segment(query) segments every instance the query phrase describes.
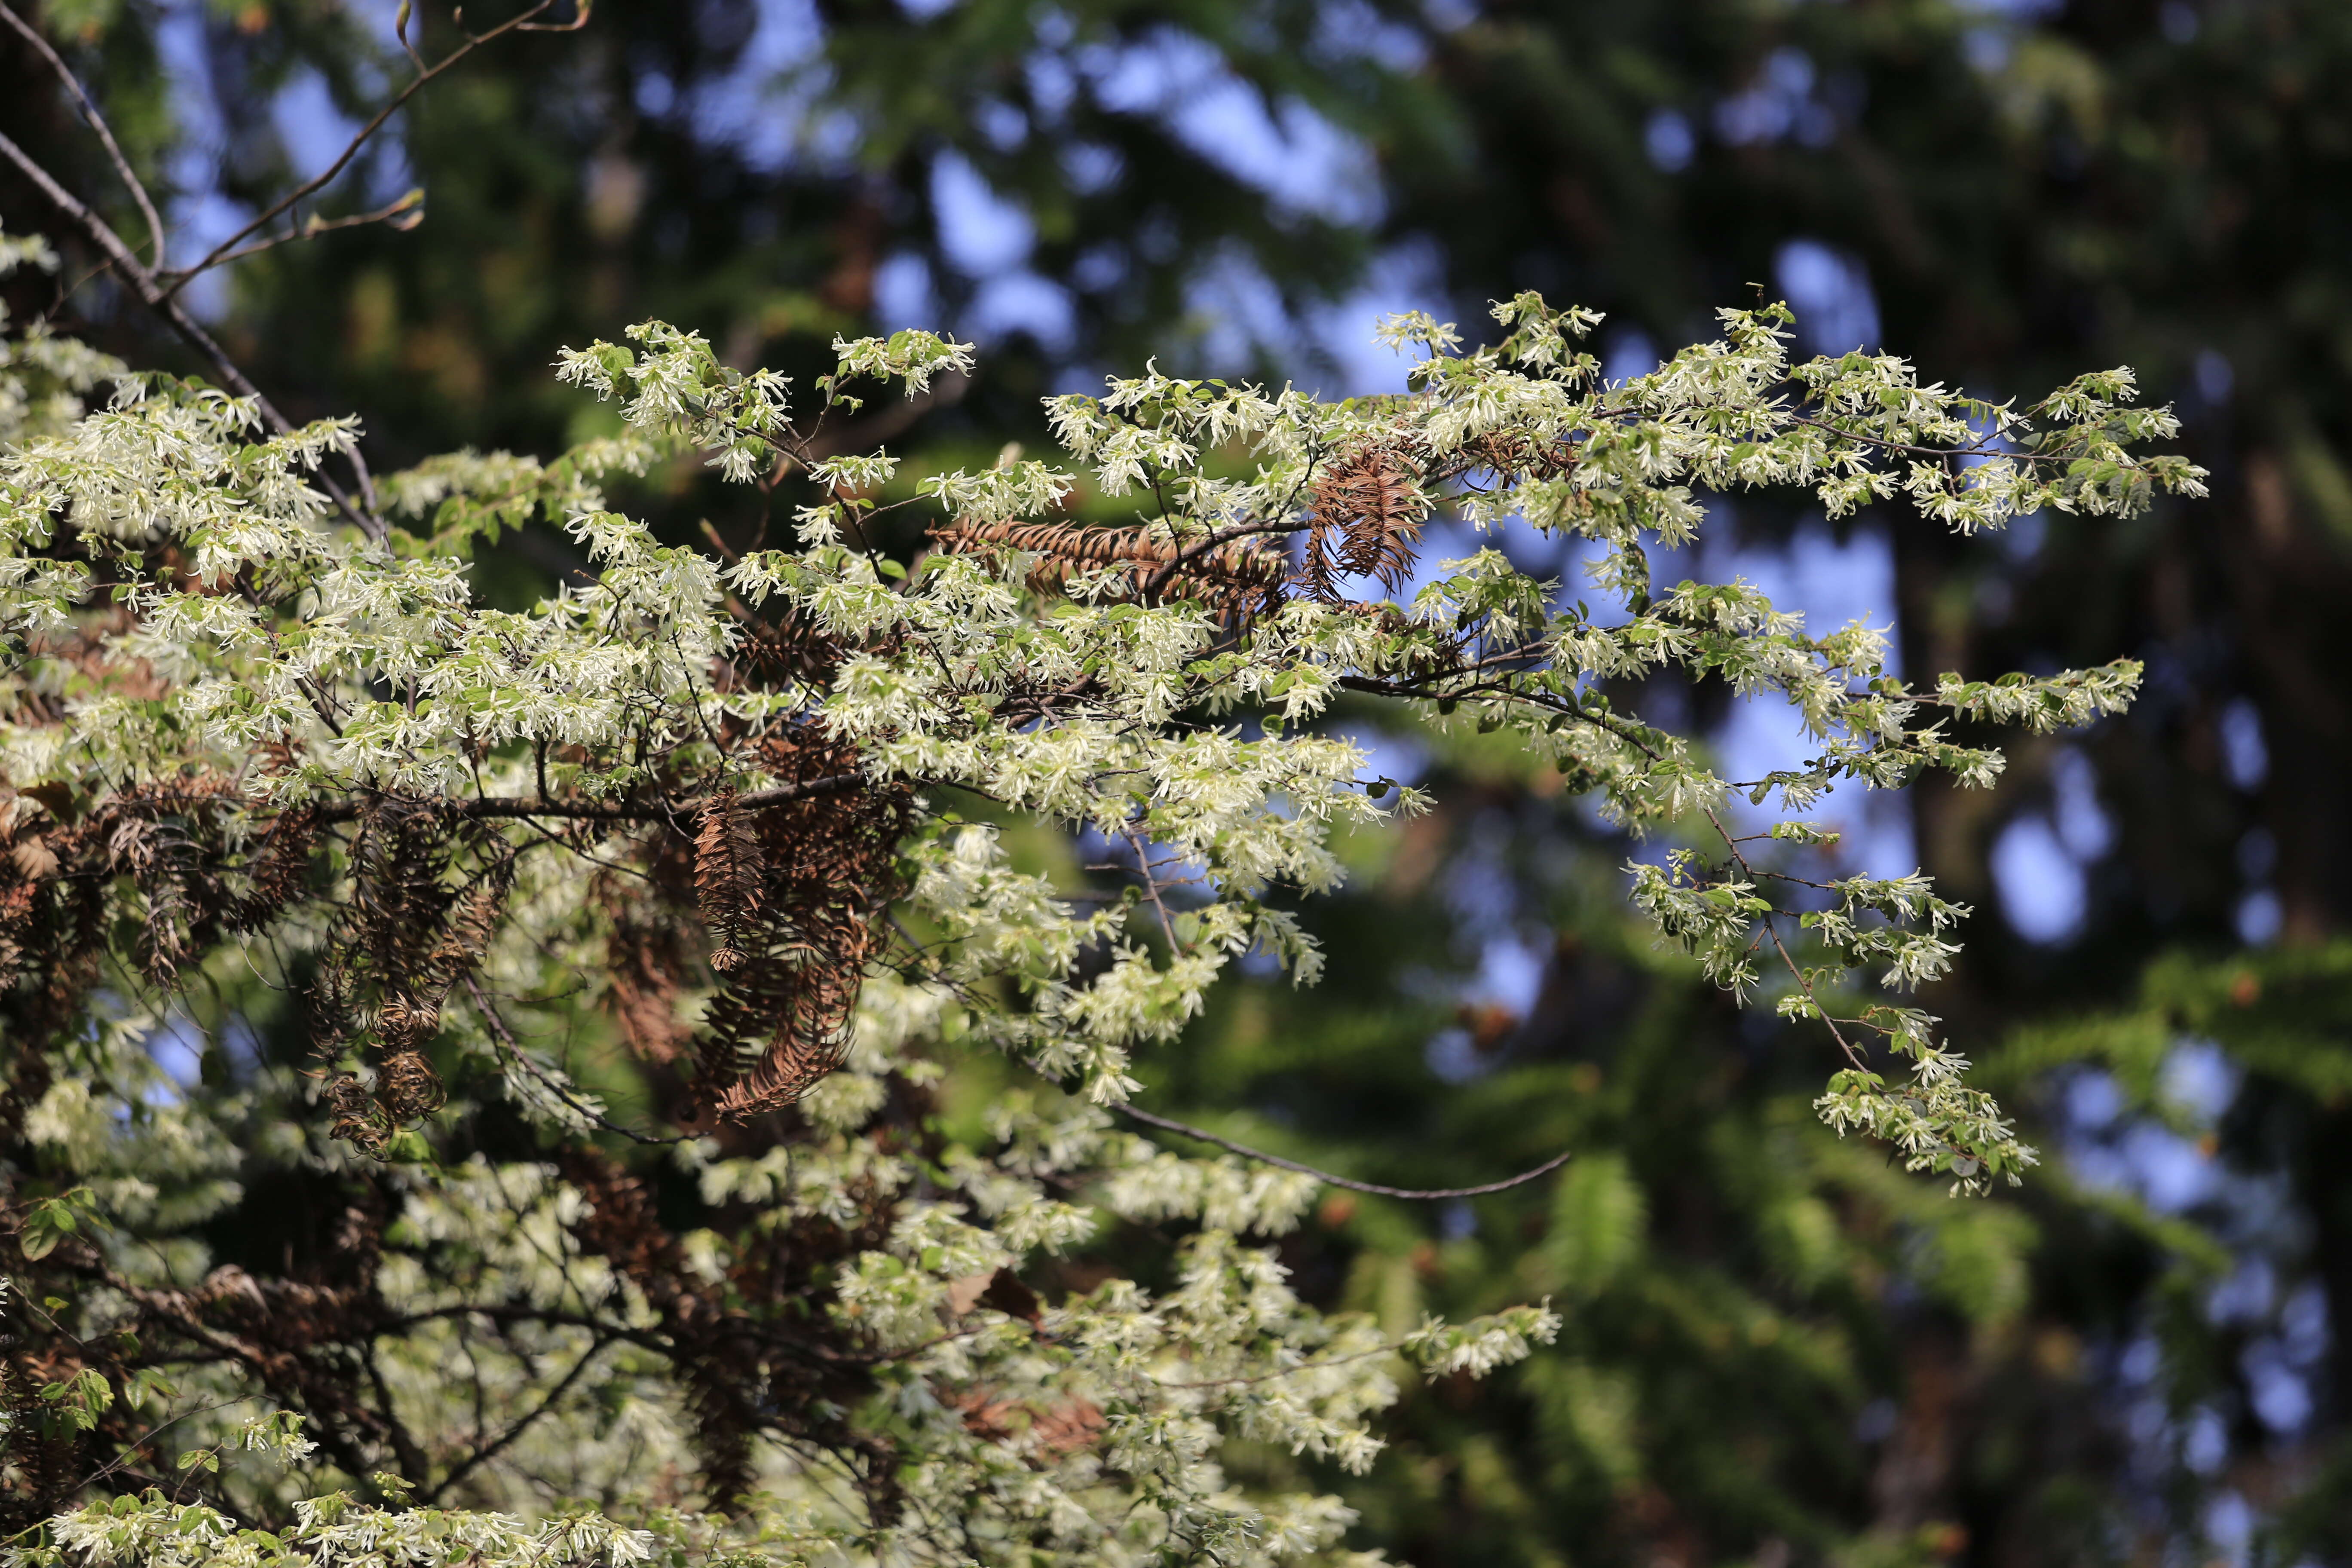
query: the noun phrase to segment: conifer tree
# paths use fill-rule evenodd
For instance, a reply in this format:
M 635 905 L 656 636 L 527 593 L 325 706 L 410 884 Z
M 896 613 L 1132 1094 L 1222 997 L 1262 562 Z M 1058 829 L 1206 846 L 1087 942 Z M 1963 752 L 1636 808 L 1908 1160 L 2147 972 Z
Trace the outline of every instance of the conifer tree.
M 2034 544 L 1888 527 L 1905 668 L 2067 659 L 2126 646 L 2147 659 L 2162 698 L 2067 745 L 2019 749 L 1999 795 L 1924 787 L 1911 798 L 1921 858 L 1949 896 L 1997 909 L 2000 853 L 2067 816 L 2091 828 L 2053 858 L 2081 888 L 2079 925 L 2053 934 L 1982 921 L 1943 994 L 1957 1027 L 2006 1044 L 1982 1064 L 2053 1150 L 2075 1143 L 2101 1205 L 2134 1149 L 2169 1150 L 2154 1168 L 2192 1175 L 2164 1222 L 2209 1263 L 2185 1270 L 2119 1257 L 2091 1279 L 2074 1225 L 2053 1226 L 2033 1266 L 2068 1333 L 2092 1331 L 2084 1376 L 2114 1424 L 2101 1493 L 2131 1519 L 2118 1535 L 2193 1552 L 2341 1556 L 2352 1536 L 2342 1472 L 2352 1389 L 2346 1108 L 2337 1090 L 2346 889 L 2338 647 L 2352 454 L 2340 356 L 2347 142 L 2336 96 L 2312 90 L 2352 58 L 2344 9 L 2306 0 L 2077 0 L 2036 7 L 1811 5 L 1492 8 L 1422 34 L 1457 132 L 1391 158 L 1391 226 L 1434 240 L 1449 287 L 1466 296 L 1527 286 L 1573 295 L 1665 342 L 1738 279 L 1777 277 L 1793 247 L 1834 277 L 1851 336 L 1874 327 L 1966 385 L 2032 384 L 2051 365 L 2128 361 L 2182 404 L 2184 448 L 2216 474 L 2210 504 L 2158 509 L 2123 531 L 2086 516 L 2048 516 Z M 1993 1494 L 1969 1470 L 2009 1464 L 2013 1444 L 1974 1442 L 1969 1405 L 1945 1401 L 1954 1436 L 1939 1449 L 1947 1509 Z M 1965 1386 L 2015 1388 L 1994 1356 L 1961 1355 Z M 1750 536 L 1781 537 L 1801 513 L 1743 506 Z M 2175 1069 L 2212 1065 L 2210 1104 L 2168 1089 Z M 1497 201 L 1501 190 L 1543 190 L 1544 201 Z

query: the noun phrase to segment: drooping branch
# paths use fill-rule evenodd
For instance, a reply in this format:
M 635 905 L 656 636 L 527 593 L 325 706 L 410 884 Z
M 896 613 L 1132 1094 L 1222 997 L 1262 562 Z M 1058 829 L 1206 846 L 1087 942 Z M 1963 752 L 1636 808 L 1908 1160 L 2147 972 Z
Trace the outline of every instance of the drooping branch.
M 1324 1184 L 1369 1194 L 1412 1201 L 1437 1201 L 1472 1197 L 1501 1192 L 1536 1181 L 1566 1164 L 1572 1157 L 1572 1152 L 1564 1152 L 1539 1165 L 1500 1181 L 1466 1187 L 1442 1189 L 1407 1189 L 1347 1178 L 1232 1141 L 1202 1129 L 1123 1103 L 1111 1107 L 1117 1113 L 1131 1120 L 1218 1146 L 1253 1161 L 1307 1175 Z
M 1099 527 L 1047 522 L 961 523 L 932 532 L 940 548 L 953 553 L 993 547 L 1034 553 L 1040 558 L 1027 577 L 1032 587 L 1043 592 L 1059 591 L 1076 574 L 1122 569 L 1133 578 L 1149 570 L 1137 595 L 1148 600 L 1167 590 L 1234 612 L 1264 607 L 1277 600 L 1288 564 L 1283 553 L 1251 550 L 1245 541 L 1235 537 L 1211 552 L 1181 550 L 1147 526 Z M 1253 532 L 1293 532 L 1286 524 Z M 1190 567 L 1175 576 L 1180 561 Z

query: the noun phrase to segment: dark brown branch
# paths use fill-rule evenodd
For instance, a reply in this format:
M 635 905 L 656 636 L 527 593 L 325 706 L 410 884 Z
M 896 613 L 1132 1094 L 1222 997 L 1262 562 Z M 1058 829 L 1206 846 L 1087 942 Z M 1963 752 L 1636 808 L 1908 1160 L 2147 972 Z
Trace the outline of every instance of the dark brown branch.
M 313 1368 L 292 1352 L 212 1327 L 201 1319 L 184 1292 L 151 1289 L 117 1272 L 90 1248 L 88 1263 L 74 1266 L 77 1273 L 107 1285 L 139 1308 L 142 1313 L 180 1338 L 204 1348 L 223 1362 L 246 1368 L 285 1404 L 289 1394 L 306 1404 L 314 1421 L 308 1430 L 322 1449 L 350 1475 L 365 1475 L 372 1468 L 349 1435 L 327 1416 L 339 1415 L 357 1426 L 383 1433 L 385 1422 L 344 1389 L 320 1382 Z
M 1167 586 L 1170 581 L 1185 564 L 1214 550 L 1245 537 L 1273 534 L 1285 535 L 1300 533 L 1314 526 L 1310 521 L 1231 524 L 1223 528 L 1212 530 L 1190 545 L 1178 548 L 1143 584 L 1138 595 L 1147 602 L 1153 601 Z
M 532 1408 L 496 1439 L 478 1448 L 425 1494 L 422 1500 L 431 1505 L 474 1470 L 503 1451 L 570 1391 L 588 1367 L 613 1341 L 610 1337 L 599 1337 L 550 1392 Z
M 1532 1182 L 1563 1166 L 1573 1155 L 1568 1151 L 1530 1170 L 1494 1183 L 1453 1189 L 1405 1189 L 1347 1178 L 1235 1142 L 1197 1127 L 1145 1111 L 1127 1103 L 1111 1107 L 1114 1111 L 1132 1120 L 1215 1145 L 1250 1160 L 1306 1174 L 1325 1184 L 1368 1194 L 1415 1201 L 1433 1201 L 1471 1197 L 1500 1192 Z
M 541 818 L 583 821 L 636 822 L 667 821 L 693 809 L 692 804 L 627 802 L 612 803 L 490 796 L 445 802 L 437 808 L 459 817 L 509 820 Z M 739 805 L 750 809 L 797 800 L 842 793 L 860 787 L 867 781 L 855 773 L 828 776 L 745 794 L 739 798 Z M 367 813 L 370 802 L 348 799 L 314 807 L 319 823 L 331 824 L 354 821 Z

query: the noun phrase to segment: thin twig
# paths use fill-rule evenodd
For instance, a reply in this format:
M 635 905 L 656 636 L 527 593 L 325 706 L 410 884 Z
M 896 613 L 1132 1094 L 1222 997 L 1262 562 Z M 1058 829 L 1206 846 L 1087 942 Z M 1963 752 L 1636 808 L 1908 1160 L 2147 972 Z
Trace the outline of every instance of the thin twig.
M 375 211 L 324 220 L 314 216 L 299 227 L 264 237 L 220 258 L 221 264 L 247 258 L 290 242 L 308 239 L 325 233 L 383 222 L 404 230 L 421 221 L 422 192 L 414 191 Z M 404 224 L 398 220 L 413 213 L 418 215 Z
M 100 1483 L 128 1467 L 136 1457 L 140 1448 L 152 1442 L 164 1431 L 183 1421 L 223 1408 L 236 1402 L 234 1397 L 194 1407 L 152 1426 L 142 1436 L 130 1443 L 115 1459 L 94 1471 L 76 1486 L 75 1492 Z
M 1164 1389 L 1197 1389 L 1255 1384 L 1307 1373 L 1316 1372 L 1364 1360 L 1403 1352 L 1404 1342 L 1388 1342 L 1368 1350 L 1316 1362 L 1309 1362 L 1260 1374 L 1189 1381 L 1176 1381 L 1150 1377 L 1149 1381 Z
M 437 1500 L 475 1469 L 509 1446 L 572 1389 L 590 1363 L 614 1341 L 608 1337 L 599 1337 L 551 1391 L 530 1410 L 494 1441 L 486 1444 L 457 1466 L 424 1496 L 427 1503 Z
M 509 1056 L 563 1103 L 601 1128 L 644 1146 L 666 1146 L 691 1141 L 691 1135 L 652 1137 L 614 1123 L 574 1097 L 549 1076 L 525 1052 L 477 980 L 470 973 L 464 983 L 469 996 L 497 1043 Z
M 1374 1194 L 1414 1201 L 1433 1201 L 1470 1197 L 1505 1191 L 1536 1180 L 1564 1165 L 1572 1156 L 1572 1152 L 1564 1152 L 1537 1167 L 1500 1181 L 1473 1186 L 1447 1189 L 1404 1189 L 1348 1178 L 1235 1142 L 1207 1131 L 1126 1104 L 1112 1106 L 1115 1112 L 1135 1121 L 1213 1144 L 1254 1161 L 1312 1176 L 1324 1184 Z
M 1178 938 L 1172 918 L 1163 900 L 1156 873 L 1156 868 L 1139 834 L 1131 826 L 1121 831 L 1137 856 L 1138 871 L 1143 881 L 1145 893 L 1156 911 L 1172 956 L 1183 953 L 1184 945 Z
M 154 232 L 155 262 L 145 266 L 106 222 L 74 196 L 13 141 L 0 134 L 0 156 L 5 156 L 90 236 L 144 302 L 211 363 L 231 390 L 252 400 L 277 434 L 290 434 L 293 426 L 179 303 L 177 294 L 194 278 L 228 259 L 333 228 L 396 218 L 406 200 L 379 212 L 307 225 L 254 246 L 247 242 L 339 176 L 390 117 L 434 79 L 482 46 L 513 31 L 572 31 L 587 25 L 593 0 L 578 0 L 573 19 L 558 25 L 537 22 L 556 0 L 537 0 L 537 4 L 481 34 L 465 34 L 465 42 L 416 76 L 362 127 L 323 172 L 288 193 L 189 268 L 164 269 L 164 234 L 159 216 L 95 106 L 47 41 L 2 3 L 0 14 L 40 49 L 69 88 L 101 139 Z M 322 471 L 316 476 L 343 515 L 374 541 L 390 536 L 379 510 L 372 473 L 355 442 L 341 449 L 356 482 L 357 502 Z
M 151 232 L 153 253 L 152 266 L 161 268 L 166 260 L 166 234 L 164 226 L 151 198 L 93 100 L 46 37 L 5 4 L 0 2 L 0 18 L 25 38 L 46 60 L 76 100 L 83 116 L 102 142 L 117 172 L 130 190 Z
M 358 130 L 342 151 L 321 173 L 288 193 L 237 232 L 223 240 L 192 267 L 173 271 L 167 292 L 174 294 L 195 277 L 223 261 L 255 235 L 262 232 L 298 203 L 315 194 L 339 176 L 390 117 L 427 84 L 478 47 L 511 31 L 572 31 L 587 24 L 592 5 L 583 0 L 572 22 L 551 26 L 529 25 L 551 7 L 555 0 L 538 0 L 537 4 L 481 35 L 466 34 L 466 41 L 433 66 L 423 69 Z
M 1781 911 L 1775 910 L 1768 912 L 1760 922 L 1780 961 L 1851 1065 L 1859 1069 L 1866 1067 L 1861 1056 L 1838 1027 L 1837 1021 L 1821 1003 L 1812 982 L 1790 952 L 1772 917 Z M 1705 816 L 1743 874 L 1753 879 L 1757 876 L 1735 838 L 1710 806 L 1705 810 Z

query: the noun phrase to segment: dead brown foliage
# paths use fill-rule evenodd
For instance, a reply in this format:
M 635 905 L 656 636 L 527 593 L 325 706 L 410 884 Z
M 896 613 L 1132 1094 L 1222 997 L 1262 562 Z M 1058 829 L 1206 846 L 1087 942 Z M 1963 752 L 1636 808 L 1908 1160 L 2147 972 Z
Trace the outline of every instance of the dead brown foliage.
M 698 1089 L 704 1102 L 720 1120 L 740 1121 L 793 1103 L 841 1063 L 849 1047 L 853 1016 L 866 971 L 886 944 L 882 916 L 901 892 L 896 847 L 911 825 L 911 795 L 893 785 L 787 801 L 749 815 L 731 804 L 722 816 L 706 818 L 699 847 L 720 839 L 718 873 L 705 876 L 709 858 L 698 868 L 698 883 L 722 881 L 728 964 L 712 963 L 719 978 L 698 1045 Z M 811 779 L 855 770 L 855 757 L 844 748 L 817 743 L 771 752 L 769 768 Z
M 1392 594 L 1403 585 L 1416 559 L 1414 550 L 1430 507 L 1419 485 L 1419 468 L 1401 443 L 1367 443 L 1348 451 L 1326 467 L 1316 484 L 1301 562 L 1292 580 L 1305 592 L 1330 603 L 1341 600 L 1338 579 L 1343 575 L 1371 577 Z
M 1073 523 L 1020 522 L 963 523 L 932 532 L 939 548 L 952 553 L 1000 547 L 1037 555 L 1026 576 L 1030 586 L 1038 592 L 1059 593 L 1076 574 L 1112 569 L 1118 582 L 1112 597 L 1139 598 L 1150 588 L 1167 600 L 1196 600 L 1222 616 L 1261 615 L 1278 604 L 1288 569 L 1284 556 L 1255 539 L 1235 540 L 1192 553 L 1198 542 L 1178 542 L 1148 526 L 1097 527 Z

